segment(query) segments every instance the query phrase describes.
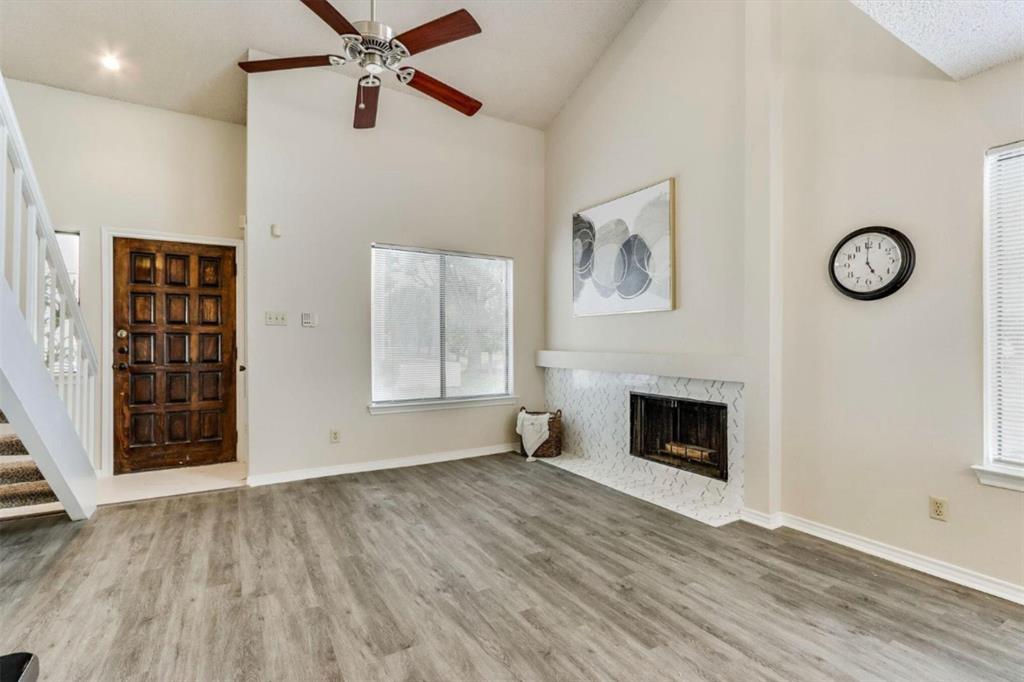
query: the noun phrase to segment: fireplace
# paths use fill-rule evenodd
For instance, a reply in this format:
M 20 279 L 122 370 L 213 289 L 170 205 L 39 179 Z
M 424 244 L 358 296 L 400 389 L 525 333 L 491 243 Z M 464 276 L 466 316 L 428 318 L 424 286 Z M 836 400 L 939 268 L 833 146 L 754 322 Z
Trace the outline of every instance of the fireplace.
M 674 397 L 630 392 L 630 451 L 631 455 L 723 481 L 728 481 L 727 422 L 727 404 Z

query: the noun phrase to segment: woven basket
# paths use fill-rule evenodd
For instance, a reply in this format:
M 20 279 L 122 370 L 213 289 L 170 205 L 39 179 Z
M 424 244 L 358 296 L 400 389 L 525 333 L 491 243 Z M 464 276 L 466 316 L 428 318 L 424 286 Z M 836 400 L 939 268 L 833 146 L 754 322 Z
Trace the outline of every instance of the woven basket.
M 560 456 L 562 449 L 562 412 L 560 409 L 550 415 L 548 423 L 549 435 L 546 441 L 539 446 L 532 456 L 536 458 L 550 458 Z M 525 407 L 521 407 L 520 411 L 532 415 L 544 414 L 544 412 L 530 412 Z M 520 438 L 520 454 L 525 456 L 525 449 Z

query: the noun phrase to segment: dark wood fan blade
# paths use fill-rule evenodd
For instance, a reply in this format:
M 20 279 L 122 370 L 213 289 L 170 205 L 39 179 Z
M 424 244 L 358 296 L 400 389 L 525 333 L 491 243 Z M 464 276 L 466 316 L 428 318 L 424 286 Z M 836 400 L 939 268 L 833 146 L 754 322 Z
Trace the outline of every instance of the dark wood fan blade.
M 481 108 L 482 103 L 446 84 L 415 68 L 412 78 L 408 81 L 408 85 L 429 96 L 455 109 L 468 116 L 472 116 Z
M 249 73 L 253 73 L 291 69 L 327 66 L 331 65 L 330 55 L 319 55 L 288 58 L 283 58 L 249 61 L 243 61 L 238 64 L 243 70 Z
M 465 9 L 461 9 L 398 35 L 396 39 L 406 47 L 411 55 L 419 53 L 450 42 L 481 33 L 481 28 L 469 12 Z
M 342 15 L 326 0 L 301 0 L 304 4 L 340 35 L 359 35 L 359 33 L 351 23 Z
M 379 97 L 381 86 L 362 86 L 362 78 L 357 89 L 356 105 L 354 119 L 354 128 L 359 129 L 375 128 Z

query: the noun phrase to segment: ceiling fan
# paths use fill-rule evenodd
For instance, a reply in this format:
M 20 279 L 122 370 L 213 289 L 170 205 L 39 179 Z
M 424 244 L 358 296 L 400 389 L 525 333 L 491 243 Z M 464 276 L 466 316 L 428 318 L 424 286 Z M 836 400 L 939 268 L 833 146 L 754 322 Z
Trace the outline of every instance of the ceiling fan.
M 395 36 L 391 27 L 376 20 L 376 0 L 371 0 L 370 20 L 351 23 L 326 0 L 300 0 L 340 35 L 344 42 L 343 53 L 239 62 L 239 66 L 248 73 L 325 66 L 339 66 L 350 62 L 358 65 L 367 73 L 359 79 L 353 127 L 360 129 L 375 127 L 381 81 L 380 76 L 385 70 L 393 72 L 399 81 L 469 116 L 473 115 L 481 108 L 482 103 L 417 69 L 401 65 L 403 60 L 413 55 L 481 32 L 481 28 L 467 10 L 461 9 Z

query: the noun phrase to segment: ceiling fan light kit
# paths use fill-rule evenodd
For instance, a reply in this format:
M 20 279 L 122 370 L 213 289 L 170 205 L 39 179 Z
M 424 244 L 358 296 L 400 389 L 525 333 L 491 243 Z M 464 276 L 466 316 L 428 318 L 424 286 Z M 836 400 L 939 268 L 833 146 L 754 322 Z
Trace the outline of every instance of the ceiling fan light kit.
M 252 73 L 324 66 L 341 66 L 351 62 L 367 73 L 358 80 L 354 127 L 358 129 L 374 128 L 381 83 L 379 76 L 386 71 L 392 72 L 400 82 L 469 116 L 475 115 L 482 105 L 479 101 L 411 66 L 400 66 L 403 60 L 413 55 L 481 32 L 480 27 L 467 10 L 461 9 L 396 36 L 392 27 L 376 20 L 376 0 L 371 0 L 371 18 L 367 21 L 348 22 L 327 0 L 300 0 L 340 35 L 344 43 L 342 54 L 244 61 L 238 64 L 246 73 Z

